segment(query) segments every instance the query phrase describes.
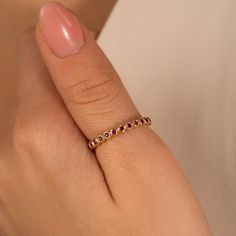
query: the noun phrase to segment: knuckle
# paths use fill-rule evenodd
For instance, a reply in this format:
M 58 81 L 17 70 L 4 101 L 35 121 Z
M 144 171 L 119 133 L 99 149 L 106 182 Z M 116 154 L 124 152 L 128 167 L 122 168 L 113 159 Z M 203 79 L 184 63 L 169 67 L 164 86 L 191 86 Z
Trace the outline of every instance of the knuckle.
M 59 125 L 54 121 L 58 119 L 58 114 L 51 106 L 47 107 L 46 101 L 34 101 L 32 100 L 30 104 L 26 104 L 24 99 L 17 99 L 16 105 L 15 116 L 13 126 L 11 130 L 11 143 L 15 150 L 20 151 L 28 151 L 34 149 L 39 149 L 43 146 L 46 141 L 45 137 L 51 137 L 54 133 L 52 132 L 59 133 L 58 129 Z M 52 124 L 54 125 L 52 130 Z M 63 121 L 63 116 L 61 120 Z
M 15 126 L 13 131 L 12 138 L 12 142 L 15 149 L 20 150 L 25 149 L 27 147 L 28 150 L 30 144 L 29 131 L 24 127 L 20 125 L 16 125 L 18 126 Z
M 93 106 L 95 103 L 97 107 L 100 104 L 104 106 L 111 106 L 116 102 L 121 86 L 121 85 L 118 80 L 114 74 L 114 72 L 110 73 L 109 71 L 105 71 L 101 72 L 101 70 L 98 75 L 92 77 L 86 78 L 86 76 L 81 80 L 77 82 L 68 88 L 66 90 L 66 94 L 69 101 L 70 102 L 74 104 L 82 106 L 83 105 L 89 105 Z
M 20 151 L 31 150 L 34 146 L 38 146 L 39 145 L 39 141 L 37 133 L 37 131 L 31 122 L 25 122 L 21 119 L 18 119 L 15 123 L 13 128 L 12 135 L 12 143 L 15 150 Z

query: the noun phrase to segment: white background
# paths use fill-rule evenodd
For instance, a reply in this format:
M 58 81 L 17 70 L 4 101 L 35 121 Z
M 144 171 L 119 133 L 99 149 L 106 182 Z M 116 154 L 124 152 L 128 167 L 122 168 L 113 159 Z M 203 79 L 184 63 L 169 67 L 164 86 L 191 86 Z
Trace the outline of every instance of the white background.
M 172 149 L 199 199 L 205 211 L 215 236 L 236 236 L 236 13 L 236 0 L 230 0 L 134 0 L 119 0 L 98 41 L 118 71 L 128 90 L 143 114 L 153 118 L 153 127 Z

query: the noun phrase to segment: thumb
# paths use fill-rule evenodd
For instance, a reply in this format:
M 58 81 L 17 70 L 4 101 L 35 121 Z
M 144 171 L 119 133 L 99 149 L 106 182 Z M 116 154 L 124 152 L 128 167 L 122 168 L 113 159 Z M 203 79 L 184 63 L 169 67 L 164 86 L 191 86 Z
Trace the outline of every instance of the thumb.
M 78 20 L 71 12 L 60 4 L 55 2 L 51 2 L 42 7 L 40 13 L 39 22 L 36 31 L 37 40 L 43 57 L 51 74 L 55 84 L 73 118 L 88 139 L 92 139 L 109 128 L 113 128 L 129 120 L 135 119 L 140 116 L 136 108 L 124 87 L 118 75 L 95 41 L 93 36 Z

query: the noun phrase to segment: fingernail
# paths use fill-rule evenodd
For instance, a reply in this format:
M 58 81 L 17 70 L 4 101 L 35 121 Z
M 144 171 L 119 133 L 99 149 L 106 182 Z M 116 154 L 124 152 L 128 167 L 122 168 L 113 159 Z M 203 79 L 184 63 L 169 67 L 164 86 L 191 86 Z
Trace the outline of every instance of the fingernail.
M 63 58 L 70 56 L 79 51 L 83 46 L 85 42 L 84 39 L 83 32 L 79 23 L 76 17 L 66 8 L 59 3 L 55 2 L 51 2 L 43 6 L 40 11 L 39 22 L 40 29 L 46 40 L 49 45 L 56 55 Z

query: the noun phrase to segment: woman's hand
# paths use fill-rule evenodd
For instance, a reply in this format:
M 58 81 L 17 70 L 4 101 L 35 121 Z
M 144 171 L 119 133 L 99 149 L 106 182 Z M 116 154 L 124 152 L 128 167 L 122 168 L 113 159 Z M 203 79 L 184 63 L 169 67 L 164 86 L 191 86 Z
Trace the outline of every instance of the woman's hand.
M 34 37 L 34 33 L 30 32 L 23 36 L 19 48 L 17 63 L 18 77 L 18 87 L 14 119 L 8 133 L 1 142 L 0 159 L 0 235 L 14 236 L 91 235 L 136 235 L 211 235 L 203 214 L 179 168 L 168 149 L 154 132 L 148 127 L 141 127 L 116 137 L 101 145 L 93 152 L 88 149 L 87 142 L 106 130 L 141 116 L 131 100 L 115 71 L 85 27 L 80 25 L 73 15 L 59 4 L 54 2 L 44 6 L 41 10 L 39 22 L 36 29 L 36 38 L 46 66 L 40 57 Z

